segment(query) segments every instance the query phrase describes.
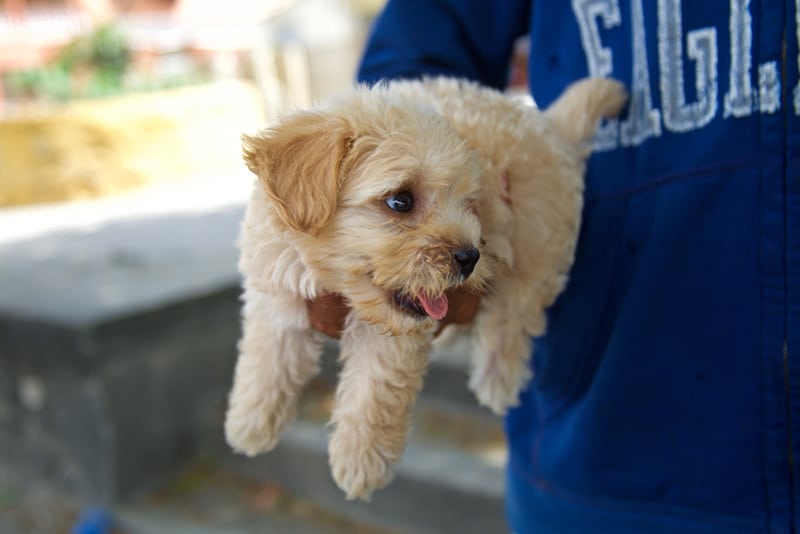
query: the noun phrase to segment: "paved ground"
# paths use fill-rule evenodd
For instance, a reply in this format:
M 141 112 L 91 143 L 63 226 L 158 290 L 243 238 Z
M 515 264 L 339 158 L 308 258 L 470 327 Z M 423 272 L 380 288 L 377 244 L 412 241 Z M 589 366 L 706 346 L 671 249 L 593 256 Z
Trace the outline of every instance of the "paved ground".
M 294 534 L 393 534 L 387 530 L 361 525 L 330 513 L 308 501 L 298 498 L 274 483 L 255 483 L 218 469 L 209 463 L 198 462 L 188 467 L 185 472 L 164 487 L 110 509 L 102 509 L 80 502 L 42 480 L 26 479 L 5 469 L 0 471 L 0 531 L 4 534 L 247 534 L 267 533 Z
M 8 458 L 0 466 L 0 532 L 7 534 L 45 534 L 69 532 L 81 507 L 78 503 L 67 494 L 40 479 L 32 479 L 17 471 L 13 472 L 8 468 Z
M 392 534 L 387 530 L 364 526 L 327 512 L 309 501 L 298 498 L 276 484 L 267 482 L 253 482 L 201 462 L 195 464 L 167 487 L 119 509 L 116 515 L 121 526 L 131 534 L 204 534 L 208 533 L 251 534 L 267 532 L 301 534 Z

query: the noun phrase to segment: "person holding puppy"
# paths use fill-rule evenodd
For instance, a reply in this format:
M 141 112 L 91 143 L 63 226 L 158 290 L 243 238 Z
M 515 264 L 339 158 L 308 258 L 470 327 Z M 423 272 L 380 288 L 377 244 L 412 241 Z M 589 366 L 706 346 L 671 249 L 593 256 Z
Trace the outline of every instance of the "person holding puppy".
M 540 532 L 789 532 L 798 529 L 800 464 L 800 259 L 800 109 L 798 1 L 756 0 L 707 1 L 579 0 L 556 2 L 457 0 L 390 0 L 374 26 L 358 75 L 363 82 L 434 75 L 461 76 L 498 89 L 506 85 L 514 42 L 530 34 L 529 80 L 535 101 L 544 109 L 570 82 L 585 76 L 614 77 L 626 83 L 631 95 L 626 113 L 601 125 L 587 171 L 584 213 L 576 257 L 567 288 L 550 310 L 548 333 L 537 341 L 532 360 L 534 379 L 506 420 L 509 448 L 507 513 L 515 533 Z M 334 335 L 347 309 L 335 296 L 309 303 L 311 323 Z M 452 295 L 450 321 L 469 321 L 479 303 L 478 296 Z

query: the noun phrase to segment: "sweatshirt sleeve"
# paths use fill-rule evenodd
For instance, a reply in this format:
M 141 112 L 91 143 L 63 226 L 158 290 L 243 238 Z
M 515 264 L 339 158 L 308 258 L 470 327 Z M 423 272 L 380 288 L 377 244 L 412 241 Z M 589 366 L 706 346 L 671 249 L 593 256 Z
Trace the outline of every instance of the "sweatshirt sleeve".
M 375 23 L 357 75 L 359 81 L 369 83 L 390 78 L 416 78 L 426 75 L 448 75 L 468 78 L 496 88 L 503 88 L 507 81 L 509 64 L 515 40 L 528 31 L 531 0 L 390 0 Z

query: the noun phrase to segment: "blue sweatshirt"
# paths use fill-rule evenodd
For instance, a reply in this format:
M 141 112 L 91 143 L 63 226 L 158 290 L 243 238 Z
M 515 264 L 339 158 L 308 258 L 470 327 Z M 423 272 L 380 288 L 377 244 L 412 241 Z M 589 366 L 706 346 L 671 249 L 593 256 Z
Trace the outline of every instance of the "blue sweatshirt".
M 800 185 L 799 0 L 583 0 L 539 2 L 516 0 L 390 0 L 370 39 L 359 75 L 363 81 L 441 73 L 466 77 L 500 88 L 504 85 L 514 39 L 529 32 L 531 38 L 530 75 L 532 94 L 544 108 L 573 80 L 589 75 L 618 77 L 632 90 L 629 108 L 620 119 L 603 124 L 588 170 L 585 211 L 575 265 L 566 291 L 551 309 L 548 335 L 535 341 L 533 382 L 506 421 L 510 450 L 506 506 L 512 531 L 522 533 L 800 532 Z

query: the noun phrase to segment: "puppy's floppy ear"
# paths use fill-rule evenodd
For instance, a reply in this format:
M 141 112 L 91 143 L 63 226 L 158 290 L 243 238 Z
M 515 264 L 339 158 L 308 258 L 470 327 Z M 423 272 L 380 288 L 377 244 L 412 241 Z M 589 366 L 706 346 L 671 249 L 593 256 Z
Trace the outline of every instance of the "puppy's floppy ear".
M 303 112 L 294 115 L 275 127 L 265 130 L 254 136 L 243 136 L 244 158 L 251 171 L 258 175 L 267 193 L 274 201 L 283 222 L 293 229 L 316 235 L 335 212 L 342 178 L 341 164 L 351 146 L 354 134 L 345 121 L 325 113 Z
M 601 118 L 609 118 L 617 116 L 627 101 L 627 93 L 623 84 L 615 80 L 607 78 L 585 78 L 574 83 L 568 87 L 551 106 L 546 109 L 545 114 L 564 139 L 573 144 L 582 145 L 592 140 Z

